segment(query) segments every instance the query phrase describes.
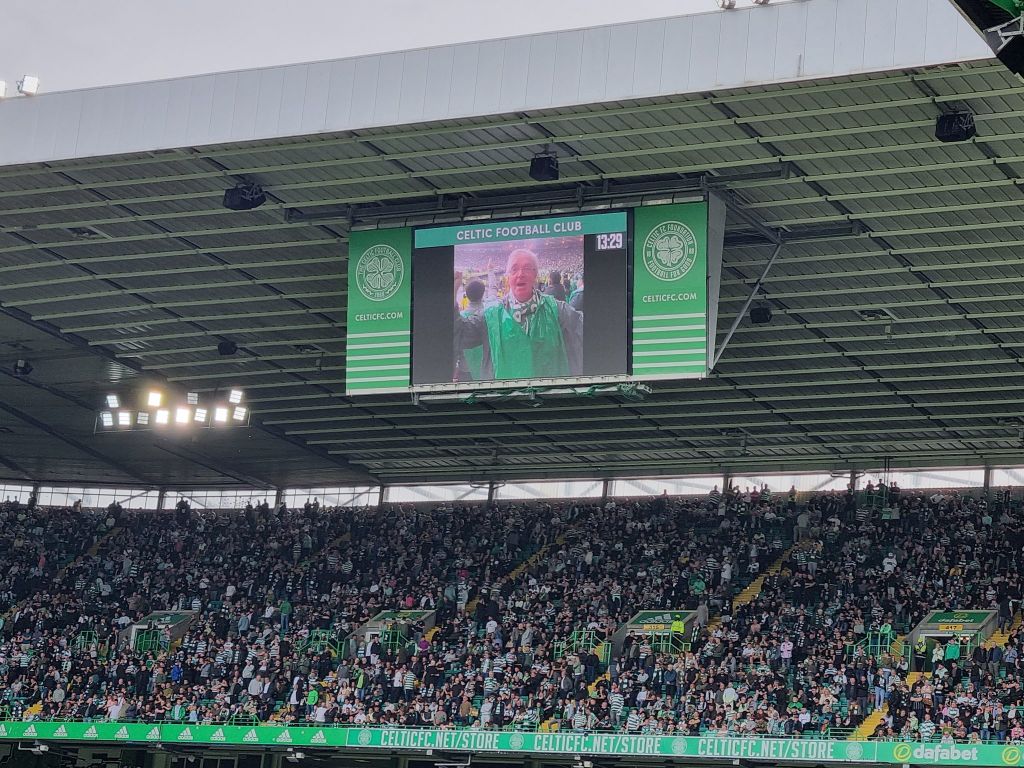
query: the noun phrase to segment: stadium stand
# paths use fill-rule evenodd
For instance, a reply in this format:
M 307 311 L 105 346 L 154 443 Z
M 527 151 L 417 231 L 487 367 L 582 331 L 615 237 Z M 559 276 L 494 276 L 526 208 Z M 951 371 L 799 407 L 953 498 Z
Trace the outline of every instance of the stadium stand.
M 773 497 L 766 489 L 692 499 L 659 497 L 642 501 L 418 507 L 273 509 L 265 503 L 236 511 L 194 511 L 182 500 L 174 512 L 29 508 L 16 502 L 3 504 L 5 590 L 0 701 L 8 718 L 211 723 L 273 722 L 592 731 L 663 734 L 866 736 L 878 739 L 1010 741 L 1020 740 L 1021 664 L 1019 552 L 1024 535 L 1019 510 L 952 493 L 910 494 L 887 490 L 884 502 L 874 492 Z M 902 638 L 932 609 L 997 610 L 1000 629 L 986 642 L 953 640 L 922 661 Z M 612 638 L 639 609 L 691 609 L 698 617 L 684 642 L 659 646 L 654 634 L 630 633 L 616 645 Z M 363 634 L 357 631 L 384 610 L 431 612 L 431 627 L 415 619 Z M 159 610 L 188 615 L 185 632 L 130 632 Z
M 1024 38 L 1024 0 L 703 0 L 699 13 L 544 33 L 342 59 L 200 73 L 182 78 L 49 94 L 28 74 L 0 100 L 0 499 L 0 591 L 0 765 L 4 768 L 281 768 L 341 761 L 364 768 L 739 766 L 1024 766 L 1024 507 L 1024 448 L 1021 154 L 1022 81 L 1003 65 Z M 362 18 L 346 6 L 343 30 L 363 32 Z

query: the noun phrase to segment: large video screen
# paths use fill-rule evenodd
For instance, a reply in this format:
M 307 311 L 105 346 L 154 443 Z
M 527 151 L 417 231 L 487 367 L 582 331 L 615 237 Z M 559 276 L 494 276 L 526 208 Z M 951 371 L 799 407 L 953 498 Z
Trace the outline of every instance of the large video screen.
M 346 391 L 350 394 L 437 390 L 510 389 L 528 380 L 538 385 L 699 378 L 707 375 L 715 336 L 725 207 L 713 197 L 707 200 L 530 219 L 477 221 L 451 226 L 357 230 L 350 234 L 348 266 Z
M 574 379 L 627 373 L 627 310 L 628 304 L 627 213 L 609 213 L 419 229 L 413 232 L 413 288 L 412 385 L 511 381 L 525 379 Z

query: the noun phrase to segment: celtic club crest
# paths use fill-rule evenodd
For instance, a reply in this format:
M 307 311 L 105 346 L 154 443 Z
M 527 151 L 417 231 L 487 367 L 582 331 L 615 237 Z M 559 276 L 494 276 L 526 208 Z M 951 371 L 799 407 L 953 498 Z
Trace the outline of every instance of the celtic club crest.
M 846 745 L 846 758 L 849 760 L 859 760 L 863 758 L 864 752 L 862 744 L 858 742 L 851 742 Z
M 649 273 L 658 280 L 667 281 L 675 281 L 687 274 L 695 264 L 697 253 L 697 242 L 693 231 L 683 223 L 676 221 L 666 221 L 653 228 L 644 241 L 642 252 L 643 261 Z
M 370 247 L 359 257 L 355 269 L 355 282 L 361 294 L 371 301 L 384 301 L 395 295 L 402 283 L 404 276 L 404 266 L 401 256 L 397 250 L 388 245 L 378 244 Z

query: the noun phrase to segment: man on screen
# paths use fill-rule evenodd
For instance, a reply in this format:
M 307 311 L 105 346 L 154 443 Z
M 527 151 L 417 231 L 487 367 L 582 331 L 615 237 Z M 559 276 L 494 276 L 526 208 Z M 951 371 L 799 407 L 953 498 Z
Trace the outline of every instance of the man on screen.
M 456 309 L 455 318 L 455 340 L 457 357 L 464 350 L 482 345 L 483 349 L 479 380 L 582 376 L 583 314 L 564 302 L 542 292 L 538 285 L 539 263 L 536 254 L 523 248 L 509 254 L 505 272 L 509 290 L 501 302 L 485 308 L 482 313 L 465 316 Z M 461 288 L 462 274 L 456 273 L 456 293 Z

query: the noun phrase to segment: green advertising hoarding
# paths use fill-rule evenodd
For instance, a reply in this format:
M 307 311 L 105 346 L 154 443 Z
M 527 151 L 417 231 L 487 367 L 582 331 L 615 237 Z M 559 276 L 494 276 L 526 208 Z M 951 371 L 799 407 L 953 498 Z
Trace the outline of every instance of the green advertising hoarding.
M 676 379 L 705 377 L 708 371 L 708 202 L 701 201 L 692 203 L 639 207 L 634 210 L 633 261 L 633 284 L 632 375 L 639 379 Z
M 1022 765 L 1022 747 L 1015 745 L 960 745 L 912 742 L 878 742 L 813 739 L 780 739 L 667 736 L 641 734 L 562 732 L 548 733 L 493 731 L 477 729 L 443 730 L 342 727 L 304 727 L 126 723 L 110 722 L 26 722 L 0 721 L 0 740 L 97 742 L 131 744 L 163 744 L 225 746 L 332 748 L 336 749 L 422 752 L 431 750 L 547 755 L 554 756 L 684 757 L 695 760 L 753 760 L 827 763 L 842 762 L 890 764 L 1016 766 Z
M 931 624 L 951 624 L 977 625 L 984 623 L 992 613 L 992 611 L 935 611 L 922 623 Z
M 348 265 L 346 391 L 350 394 L 405 391 L 410 384 L 411 328 L 412 230 L 407 228 L 353 231 L 350 236 Z

